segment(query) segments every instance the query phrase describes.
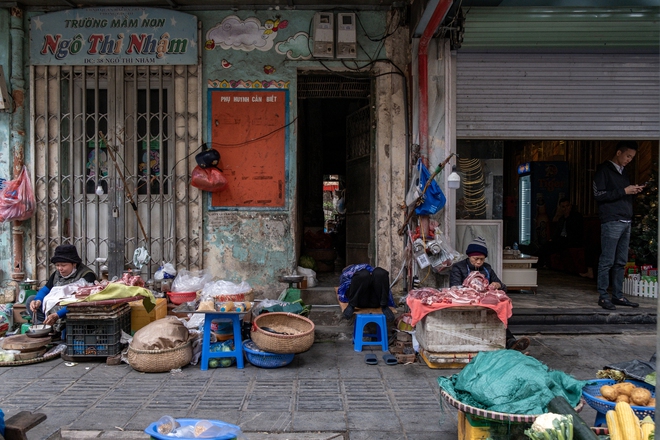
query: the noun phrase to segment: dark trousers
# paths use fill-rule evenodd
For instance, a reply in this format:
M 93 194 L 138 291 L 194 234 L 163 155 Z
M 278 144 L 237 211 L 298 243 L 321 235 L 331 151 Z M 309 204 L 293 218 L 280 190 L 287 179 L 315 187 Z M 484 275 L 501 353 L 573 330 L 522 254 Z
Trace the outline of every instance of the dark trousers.
M 387 306 L 389 298 L 389 272 L 377 266 L 372 273 L 365 269 L 358 271 L 353 275 L 347 295 L 349 305 L 360 308 L 374 308 Z

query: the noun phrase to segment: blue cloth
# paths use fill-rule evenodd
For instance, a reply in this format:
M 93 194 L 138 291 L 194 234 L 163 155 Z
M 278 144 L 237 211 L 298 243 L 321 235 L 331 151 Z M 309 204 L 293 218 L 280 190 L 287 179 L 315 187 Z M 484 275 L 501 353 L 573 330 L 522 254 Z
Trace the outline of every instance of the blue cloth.
M 416 215 L 432 215 L 443 209 L 446 203 L 446 198 L 440 187 L 436 181 L 432 180 L 423 196 L 423 203 L 415 209 Z M 430 172 L 422 162 L 420 158 L 417 164 L 420 174 L 419 184 L 420 192 L 424 187 L 431 176 Z
M 4 438 L 5 432 L 5 425 L 4 414 L 2 410 L 0 408 L 0 436 L 1 434 Z
M 368 270 L 371 274 L 373 271 L 375 269 L 368 264 L 358 264 L 354 265 L 351 265 L 345 268 L 342 272 L 340 279 L 340 285 L 338 289 L 338 298 L 340 302 L 344 303 L 348 303 L 349 301 L 346 295 L 350 286 L 351 280 L 355 273 L 361 270 Z M 391 308 L 395 306 L 391 289 L 389 292 L 388 304 Z
M 623 285 L 625 266 L 628 260 L 628 252 L 631 230 L 631 223 L 616 221 L 611 221 L 601 224 L 601 253 L 598 266 L 597 283 L 597 289 L 599 294 L 599 298 L 603 300 L 608 299 L 608 286 L 611 287 L 612 297 L 619 299 L 623 298 L 623 293 L 622 289 Z M 612 285 L 610 286 L 610 280 L 612 281 Z

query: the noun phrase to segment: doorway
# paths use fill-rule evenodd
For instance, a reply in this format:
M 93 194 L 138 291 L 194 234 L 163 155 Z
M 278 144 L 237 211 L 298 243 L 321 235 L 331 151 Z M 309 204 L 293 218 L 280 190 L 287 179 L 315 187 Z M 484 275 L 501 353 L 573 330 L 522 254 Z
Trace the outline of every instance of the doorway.
M 299 243 L 298 256 L 312 258 L 318 278 L 337 277 L 345 266 L 358 263 L 373 263 L 373 222 L 372 215 L 374 202 L 372 145 L 373 141 L 373 119 L 370 102 L 371 82 L 369 78 L 357 76 L 308 74 L 298 76 L 298 175 L 297 200 Z

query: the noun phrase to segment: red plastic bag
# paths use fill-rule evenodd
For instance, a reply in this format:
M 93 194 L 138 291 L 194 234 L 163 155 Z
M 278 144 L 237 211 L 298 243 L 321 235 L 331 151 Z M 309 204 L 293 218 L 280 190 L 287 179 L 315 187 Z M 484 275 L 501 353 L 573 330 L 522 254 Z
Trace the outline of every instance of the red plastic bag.
M 221 171 L 216 167 L 201 168 L 200 166 L 196 166 L 192 171 L 191 180 L 191 185 L 204 191 L 213 192 L 220 192 L 226 188 L 227 181 Z
M 23 165 L 23 169 L 17 179 L 6 182 L 4 187 L 0 192 L 0 221 L 4 222 L 13 221 L 20 221 L 29 219 L 34 213 L 36 205 L 36 201 L 27 168 Z

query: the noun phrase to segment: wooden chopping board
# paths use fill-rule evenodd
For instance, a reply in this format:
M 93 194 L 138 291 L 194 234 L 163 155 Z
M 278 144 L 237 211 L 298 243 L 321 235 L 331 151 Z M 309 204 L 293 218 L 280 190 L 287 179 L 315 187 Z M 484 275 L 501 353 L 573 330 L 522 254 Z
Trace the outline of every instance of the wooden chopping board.
M 24 334 L 14 335 L 5 338 L 2 342 L 2 348 L 6 350 L 11 350 L 28 351 L 35 350 L 48 344 L 52 341 L 52 338 L 49 336 L 41 338 L 31 338 Z

